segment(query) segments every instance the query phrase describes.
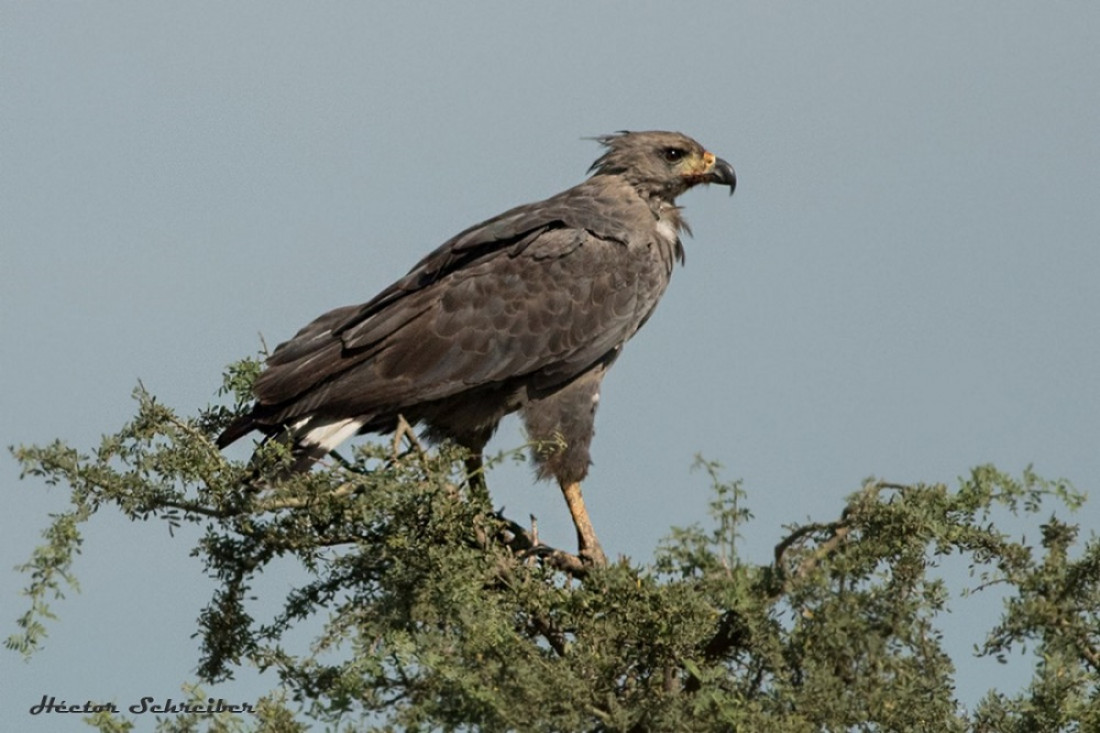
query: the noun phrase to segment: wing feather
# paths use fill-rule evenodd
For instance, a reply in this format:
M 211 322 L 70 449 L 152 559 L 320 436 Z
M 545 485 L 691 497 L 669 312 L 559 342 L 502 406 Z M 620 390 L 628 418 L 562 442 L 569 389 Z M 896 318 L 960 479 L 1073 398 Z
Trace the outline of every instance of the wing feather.
M 322 315 L 273 352 L 254 389 L 268 421 L 284 422 L 316 412 L 347 416 L 364 415 L 448 397 L 477 386 L 530 375 L 546 386 L 567 382 L 616 349 L 631 336 L 654 303 L 639 301 L 639 281 L 650 278 L 653 264 L 638 256 L 648 243 L 636 241 L 638 234 L 653 231 L 653 215 L 628 186 L 614 190 L 585 183 L 545 201 L 517 208 L 464 231 L 424 258 L 403 278 L 363 305 L 342 307 Z

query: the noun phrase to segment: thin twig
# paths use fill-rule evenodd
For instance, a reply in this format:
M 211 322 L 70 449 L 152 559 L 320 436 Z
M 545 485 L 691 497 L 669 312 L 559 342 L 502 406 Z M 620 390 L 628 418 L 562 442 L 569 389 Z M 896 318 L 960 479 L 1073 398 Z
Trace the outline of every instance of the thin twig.
M 259 512 L 268 512 L 286 509 L 301 508 L 315 504 L 320 498 L 340 499 L 352 494 L 359 486 L 352 482 L 347 482 L 321 496 L 293 497 L 282 499 L 273 499 L 255 503 L 255 509 Z
M 831 522 L 829 523 L 815 523 L 799 526 L 789 535 L 776 545 L 774 552 L 774 563 L 777 568 L 781 568 L 783 562 L 786 554 L 795 544 L 801 542 L 807 535 L 824 530 L 831 530 L 835 531 L 841 522 Z
M 189 513 L 197 514 L 213 518 L 225 519 L 234 516 L 240 512 L 230 511 L 210 508 L 202 505 L 187 502 L 168 500 L 159 500 L 157 508 L 174 508 Z
M 845 540 L 851 531 L 851 527 L 845 524 L 837 527 L 830 538 L 819 547 L 813 554 L 803 559 L 794 575 L 798 579 L 803 578 L 815 569 L 820 563 L 837 549 Z
M 826 558 L 838 549 L 851 532 L 852 527 L 849 519 L 857 504 L 875 496 L 884 490 L 906 491 L 909 486 L 887 482 L 877 481 L 865 485 L 859 497 L 848 504 L 842 512 L 840 519 L 829 523 L 812 523 L 797 528 L 774 548 L 774 567 L 785 578 L 784 587 L 788 584 L 790 579 L 798 579 L 806 576 Z M 793 576 L 789 576 L 784 567 L 785 556 L 792 547 L 801 543 L 810 535 L 822 531 L 829 531 L 830 537 L 819 546 L 815 552 L 802 560 Z
M 328 455 L 332 457 L 342 468 L 349 472 L 361 475 L 365 475 L 364 471 L 355 466 L 356 465 L 336 450 L 334 449 L 329 451 Z
M 205 448 L 209 455 L 224 463 L 225 460 L 216 444 L 207 435 L 190 424 L 177 418 L 173 415 L 168 416 L 168 422 L 192 437 L 198 440 Z M 213 490 L 214 483 L 213 478 L 209 471 L 202 469 L 199 473 L 202 481 L 208 489 Z
M 1086 638 L 1082 638 L 1082 635 L 1078 633 L 1072 633 L 1075 644 L 1079 652 L 1085 659 L 1095 672 L 1100 672 L 1100 653 L 1090 645 Z M 1063 632 L 1075 632 L 1075 630 L 1067 619 L 1063 618 L 1059 620 L 1058 625 Z

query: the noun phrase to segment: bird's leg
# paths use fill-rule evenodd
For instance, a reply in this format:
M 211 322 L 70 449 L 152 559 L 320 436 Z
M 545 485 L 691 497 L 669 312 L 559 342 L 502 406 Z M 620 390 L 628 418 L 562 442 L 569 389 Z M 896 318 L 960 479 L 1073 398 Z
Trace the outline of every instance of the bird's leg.
M 489 505 L 490 499 L 484 469 L 483 459 L 481 451 L 474 451 L 464 461 L 467 479 L 467 487 L 472 497 Z
M 584 503 L 579 482 L 561 483 L 561 488 L 573 520 L 577 533 L 579 552 L 581 558 L 595 566 L 605 566 L 608 562 L 597 538 Z
M 422 460 L 425 456 L 425 451 L 417 437 L 414 429 L 402 414 L 398 414 L 397 419 L 397 425 L 394 434 L 392 448 L 392 452 L 395 460 L 401 456 L 401 441 L 403 437 L 408 442 L 409 450 L 415 449 Z

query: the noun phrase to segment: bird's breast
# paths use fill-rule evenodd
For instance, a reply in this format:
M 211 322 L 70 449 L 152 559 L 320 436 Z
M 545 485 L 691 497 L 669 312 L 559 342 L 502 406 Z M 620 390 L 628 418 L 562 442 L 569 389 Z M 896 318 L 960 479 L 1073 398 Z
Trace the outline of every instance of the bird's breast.
M 677 228 L 675 224 L 667 219 L 661 218 L 657 220 L 656 229 L 658 236 L 670 246 L 675 244 L 679 240 Z

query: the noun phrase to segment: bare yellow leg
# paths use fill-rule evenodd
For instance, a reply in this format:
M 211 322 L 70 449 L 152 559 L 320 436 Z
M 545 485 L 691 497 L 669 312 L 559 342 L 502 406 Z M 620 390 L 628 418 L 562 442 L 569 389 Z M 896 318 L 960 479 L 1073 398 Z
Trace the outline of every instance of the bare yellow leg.
M 465 460 L 465 465 L 467 477 L 467 486 L 472 495 L 483 501 L 490 503 L 488 489 L 484 473 L 484 467 L 482 455 L 478 452 L 473 454 Z
M 580 484 L 575 482 L 566 484 L 561 487 L 575 526 L 578 538 L 579 554 L 583 559 L 596 566 L 605 566 L 608 562 L 597 538 L 583 501 Z

